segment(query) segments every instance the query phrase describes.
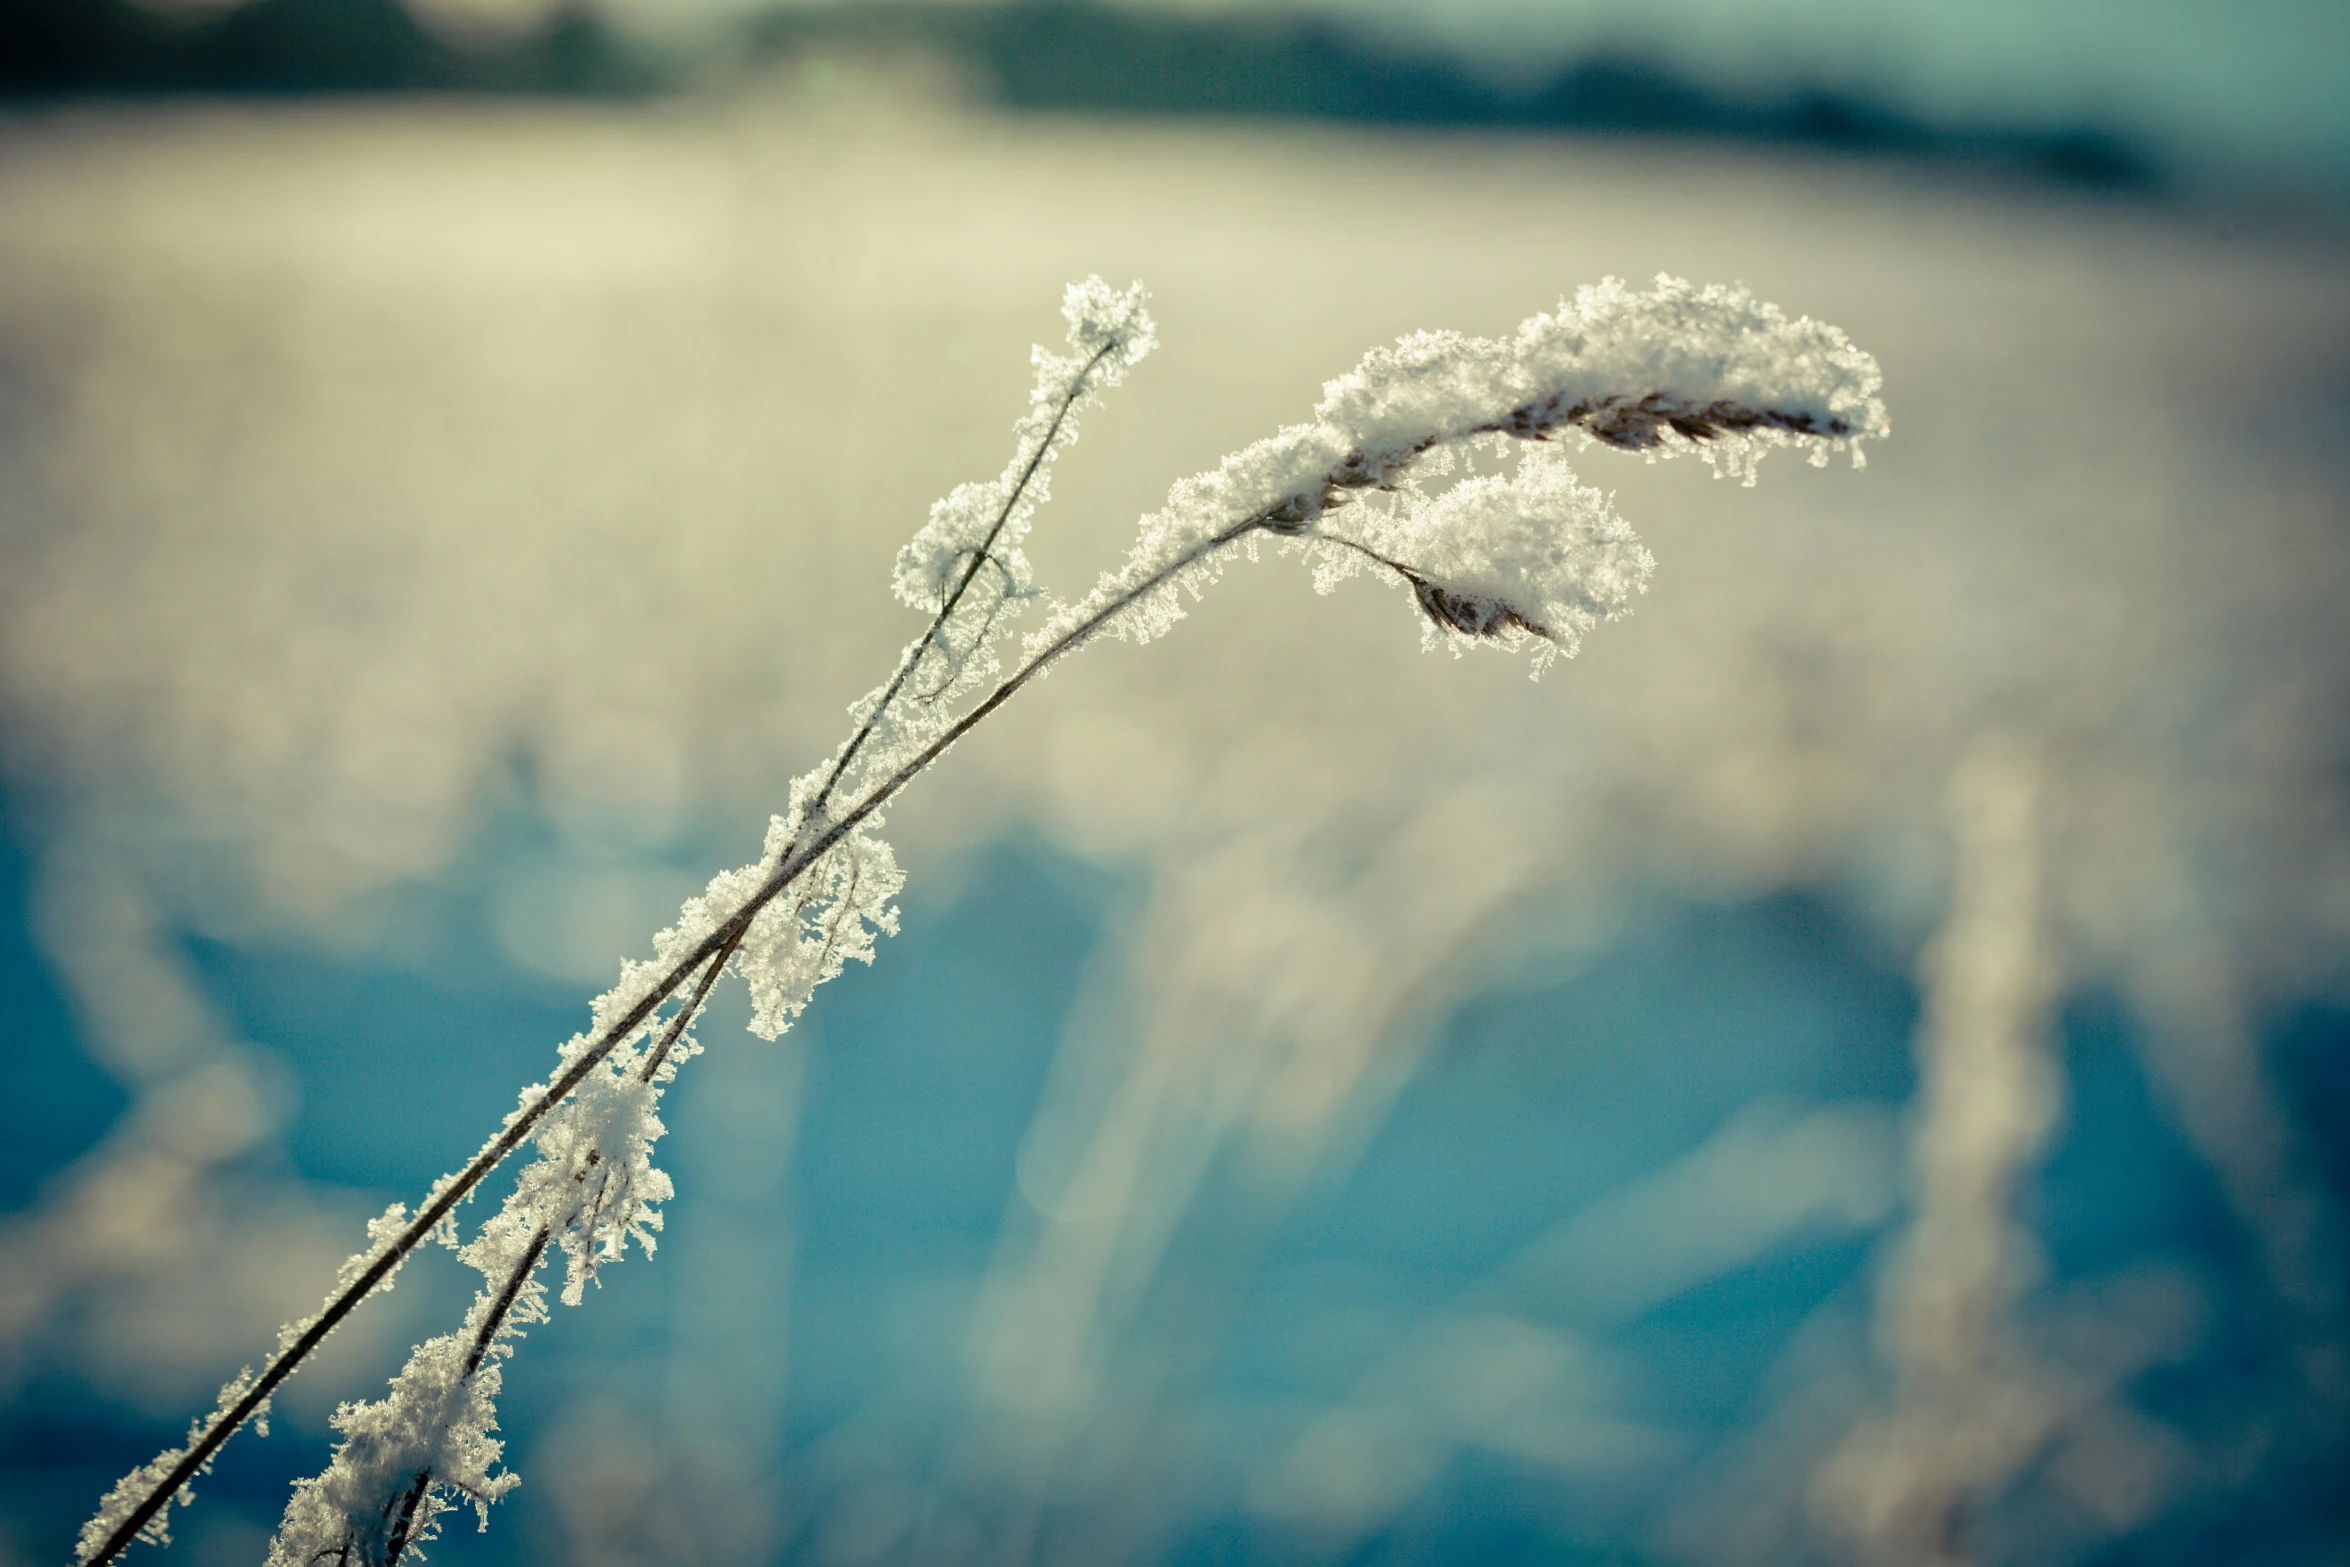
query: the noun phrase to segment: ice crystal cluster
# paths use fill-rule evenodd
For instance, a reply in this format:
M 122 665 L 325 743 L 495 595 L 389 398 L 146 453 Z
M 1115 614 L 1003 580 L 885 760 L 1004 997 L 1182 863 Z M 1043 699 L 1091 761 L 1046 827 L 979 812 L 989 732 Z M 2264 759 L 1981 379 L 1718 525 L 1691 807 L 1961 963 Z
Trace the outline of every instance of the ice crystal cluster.
M 131 1471 L 112 1488 L 78 1534 L 78 1557 L 85 1562 L 96 1558 L 141 1500 L 160 1493 L 184 1505 L 194 1499 L 191 1485 L 176 1473 L 183 1460 L 191 1455 L 206 1432 L 231 1415 L 250 1391 L 254 1378 L 251 1366 L 246 1366 L 222 1388 L 211 1415 L 191 1421 L 187 1446 L 163 1450 L 154 1460 Z M 129 1538 L 157 1545 L 169 1544 L 168 1511 L 158 1509 L 138 1526 Z M 265 1398 L 243 1417 L 259 1432 L 267 1432 L 267 1402 Z M 200 1475 L 209 1471 L 209 1458 L 199 1461 L 192 1472 Z
M 460 1332 L 430 1339 L 415 1349 L 382 1401 L 342 1405 L 331 1421 L 341 1440 L 326 1472 L 298 1483 L 270 1551 L 267 1567 L 306 1567 L 317 1562 L 392 1562 L 437 1534 L 440 1517 L 459 1495 L 474 1504 L 486 1529 L 488 1505 L 520 1482 L 511 1472 L 500 1471 L 494 1400 L 521 1324 L 545 1319 L 544 1287 L 528 1275 L 547 1239 L 509 1204 L 459 1256 L 484 1273 L 492 1289 L 476 1299 Z
M 850 960 L 873 962 L 875 933 L 895 934 L 898 918 L 891 901 L 905 881 L 888 844 L 876 835 L 883 822 L 870 817 L 812 866 L 792 895 L 770 902 L 755 916 L 733 961 L 750 986 L 753 1032 L 772 1041 L 791 1025 L 817 986 L 839 974 Z M 705 895 L 689 904 L 679 930 L 711 930 L 725 914 L 743 906 L 779 867 L 810 821 L 804 796 L 817 785 L 813 775 L 796 786 L 793 812 L 771 818 L 763 860 L 713 878 Z
M 1536 673 L 1554 657 L 1571 655 L 1590 626 L 1628 614 L 1634 596 L 1646 590 L 1655 561 L 1600 492 L 1581 484 L 1563 460 L 1549 455 L 1524 461 L 1514 475 L 1471 477 L 1420 503 L 1363 518 L 1360 543 L 1321 551 L 1314 582 L 1323 593 L 1372 562 L 1409 587 L 1424 614 L 1423 639 L 1459 652 L 1483 642 L 1533 650 Z
M 319 1315 L 288 1327 L 265 1370 L 232 1383 L 189 1441 L 118 1484 L 81 1536 L 84 1563 L 109 1561 L 136 1537 L 161 1541 L 167 1507 L 320 1339 L 429 1236 L 452 1246 L 484 1279 L 460 1331 L 420 1344 L 380 1401 L 342 1406 L 329 1469 L 298 1486 L 272 1548 L 271 1567 L 398 1563 L 466 1501 L 480 1514 L 519 1481 L 500 1467 L 494 1401 L 520 1329 L 547 1314 L 538 1267 L 559 1252 L 567 1305 L 633 1242 L 651 1252 L 672 1184 L 652 1162 L 661 1094 L 698 1047 L 689 1031 L 717 978 L 734 971 L 749 985 L 755 1033 L 774 1039 L 803 1011 L 814 989 L 896 929 L 902 874 L 880 831 L 879 808 L 966 732 L 1060 658 L 1104 632 L 1144 642 L 1166 630 L 1231 557 L 1269 540 L 1312 558 L 1322 588 L 1366 568 L 1408 588 L 1434 643 L 1528 648 L 1538 670 L 1645 590 L 1653 562 L 1606 500 L 1569 471 L 1564 438 L 1657 456 L 1693 452 L 1748 480 L 1766 448 L 1801 442 L 1817 460 L 1887 431 L 1875 364 L 1832 327 L 1786 315 L 1737 288 L 1699 288 L 1667 277 L 1641 293 L 1609 280 L 1526 322 L 1508 339 L 1421 332 L 1372 353 L 1326 388 L 1313 416 L 1178 484 L 1142 527 L 1126 563 L 1078 600 L 1054 603 L 1008 675 L 997 650 L 1018 612 L 1043 594 L 1020 547 L 1080 412 L 1156 346 L 1141 285 L 1115 291 L 1095 277 L 1066 290 L 1067 352 L 1034 351 L 1035 384 L 1004 471 L 940 500 L 895 562 L 896 596 L 931 616 L 887 680 L 852 707 L 850 735 L 824 764 L 796 780 L 756 862 L 716 876 L 593 1007 L 591 1020 L 473 1161 L 438 1184 L 417 1213 L 388 1212 Z M 498 1212 L 459 1246 L 453 1207 L 525 1142 L 533 1152 Z M 1501 470 L 1452 480 L 1457 460 L 1483 450 Z

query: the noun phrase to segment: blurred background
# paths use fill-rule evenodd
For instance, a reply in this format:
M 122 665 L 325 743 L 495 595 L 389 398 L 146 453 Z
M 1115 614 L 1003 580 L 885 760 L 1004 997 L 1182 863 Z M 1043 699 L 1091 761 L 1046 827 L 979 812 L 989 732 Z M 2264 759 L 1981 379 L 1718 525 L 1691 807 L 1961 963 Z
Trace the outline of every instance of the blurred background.
M 1066 279 L 1148 280 L 1165 347 L 1086 424 L 1033 548 L 1054 587 L 1083 589 L 1173 480 L 1296 417 L 1370 345 L 1422 327 L 1498 332 L 1600 275 L 1732 281 L 1841 326 L 1882 361 L 1895 431 L 1862 472 L 1771 461 L 1755 490 L 1596 449 L 1581 459 L 1660 557 L 1651 595 L 1536 685 L 1509 659 L 1424 656 L 1405 601 L 1364 581 L 1319 600 L 1295 560 L 1239 569 L 1163 644 L 1097 647 L 986 727 L 893 809 L 905 930 L 768 1046 L 727 991 L 669 1102 L 665 1241 L 529 1336 L 501 1403 L 517 1494 L 431 1548 L 443 1563 L 2342 1563 L 2350 1560 L 2344 1202 L 2350 1202 L 2350 14 L 2334 0 L 1927 4 L 1911 0 L 821 4 L 734 0 L 11 0 L 0 6 L 0 840 L 0 1562 L 65 1562 L 78 1522 L 321 1296 L 369 1216 L 470 1154 L 682 896 L 754 853 L 766 819 L 918 625 L 887 596 L 887 564 L 937 494 L 996 471 Z M 436 1252 L 338 1335 L 181 1515 L 177 1560 L 257 1563 L 291 1481 L 325 1462 L 328 1416 L 457 1319 L 471 1276 Z

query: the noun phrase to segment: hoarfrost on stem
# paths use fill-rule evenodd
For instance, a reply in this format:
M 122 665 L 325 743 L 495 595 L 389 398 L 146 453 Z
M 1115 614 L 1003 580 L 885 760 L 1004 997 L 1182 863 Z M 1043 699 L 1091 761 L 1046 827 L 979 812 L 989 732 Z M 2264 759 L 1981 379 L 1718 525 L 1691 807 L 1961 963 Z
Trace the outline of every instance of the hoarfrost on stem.
M 1164 506 L 1143 519 L 1127 560 L 1080 600 L 1055 603 L 1008 675 L 996 647 L 1037 590 L 1021 545 L 1079 413 L 1156 346 L 1143 290 L 1088 279 L 1065 292 L 1066 354 L 1037 349 L 1030 402 L 1001 475 L 952 490 L 899 554 L 892 582 L 899 599 L 932 615 L 885 682 L 851 707 L 851 734 L 824 764 L 797 779 L 755 862 L 717 875 L 593 1006 L 591 1022 L 467 1166 L 438 1182 L 414 1216 L 397 1206 L 374 1224 L 319 1315 L 288 1326 L 264 1371 L 229 1384 L 211 1421 L 117 1486 L 82 1533 L 82 1561 L 102 1564 L 138 1538 L 162 1541 L 168 1505 L 322 1338 L 428 1236 L 455 1245 L 453 1207 L 526 1141 L 535 1151 L 503 1206 L 459 1252 L 485 1279 L 460 1332 L 420 1344 L 383 1399 L 338 1410 L 340 1441 L 327 1472 L 296 1487 L 270 1561 L 396 1564 L 462 1499 L 480 1512 L 519 1481 L 500 1470 L 494 1403 L 519 1328 L 546 1316 L 540 1263 L 560 1249 L 567 1304 L 633 1241 L 650 1253 L 672 1185 L 652 1163 L 661 1093 L 697 1047 L 689 1031 L 721 972 L 741 973 L 751 990 L 754 1032 L 774 1039 L 849 960 L 872 961 L 876 935 L 895 932 L 902 873 L 879 834 L 881 807 L 978 723 L 1067 654 L 1104 632 L 1143 642 L 1167 630 L 1232 557 L 1269 537 L 1314 559 L 1322 588 L 1368 566 L 1410 589 L 1432 644 L 1528 647 L 1539 669 L 1644 591 L 1654 562 L 1600 493 L 1577 482 L 1555 442 L 1563 433 L 1652 457 L 1694 452 L 1748 480 L 1769 446 L 1806 444 L 1816 460 L 1888 432 L 1875 363 L 1830 326 L 1787 316 L 1744 291 L 1663 278 L 1643 293 L 1608 279 L 1497 340 L 1437 331 L 1406 336 L 1327 385 L 1313 415 L 1174 485 Z M 1511 471 L 1432 488 L 1466 445 L 1527 443 Z
M 653 961 L 624 960 L 620 981 L 592 1004 L 592 1028 L 562 1046 L 563 1079 L 526 1091 L 507 1126 L 527 1125 L 536 1154 L 500 1211 L 461 1254 L 486 1277 L 463 1332 L 419 1345 L 383 1401 L 343 1407 L 334 1419 L 342 1439 L 326 1473 L 298 1487 L 272 1552 L 273 1565 L 330 1559 L 390 1564 L 434 1534 L 452 1496 L 471 1500 L 487 1526 L 487 1507 L 519 1480 L 497 1472 L 494 1401 L 517 1325 L 544 1318 L 543 1288 L 532 1275 L 551 1246 L 566 1255 L 563 1302 L 577 1306 L 600 1267 L 623 1256 L 632 1240 L 650 1254 L 674 1185 L 650 1160 L 663 1128 L 654 1108 L 680 1064 L 698 1049 L 687 1031 L 720 966 L 742 973 L 753 997 L 752 1031 L 776 1039 L 821 985 L 852 960 L 872 962 L 876 934 L 895 933 L 902 874 L 870 811 L 845 824 L 825 812 L 845 790 L 869 793 L 874 776 L 938 734 L 955 699 L 1000 668 L 989 645 L 1032 591 L 1019 543 L 1042 496 L 1051 458 L 1075 436 L 1075 414 L 1103 388 L 1115 385 L 1156 343 L 1140 284 L 1115 292 L 1095 277 L 1066 290 L 1067 356 L 1036 349 L 1037 379 L 1006 472 L 991 484 L 958 486 L 900 555 L 895 585 L 901 598 L 933 611 L 932 625 L 903 653 L 895 676 L 852 708 L 856 729 L 830 762 L 794 781 L 789 812 L 772 818 L 760 860 L 717 875 L 654 940 Z M 657 1011 L 697 967 L 702 983 L 663 1020 Z M 993 591 L 969 592 L 986 575 Z
M 110 1490 L 91 1519 L 84 1523 L 78 1537 L 77 1560 L 91 1560 L 109 1536 L 129 1520 L 133 1507 L 158 1489 L 167 1489 L 168 1499 L 186 1506 L 194 1501 L 193 1486 L 183 1479 L 173 1486 L 173 1473 L 209 1430 L 230 1415 L 249 1392 L 255 1379 L 251 1366 L 246 1366 L 220 1390 L 212 1415 L 191 1421 L 187 1445 L 163 1451 L 153 1460 L 130 1472 Z M 156 1510 L 136 1528 L 132 1538 L 160 1546 L 170 1544 L 168 1507 Z M 266 1435 L 268 1400 L 264 1397 L 245 1418 Z M 207 1460 L 196 1467 L 197 1475 L 210 1472 Z
M 899 917 L 891 902 L 905 883 L 891 848 L 874 833 L 884 823 L 874 816 L 851 831 L 809 869 L 791 894 L 766 903 L 751 923 L 733 961 L 748 982 L 753 1005 L 752 1032 L 772 1041 L 791 1025 L 817 986 L 838 975 L 849 961 L 873 962 L 876 934 L 896 934 Z M 795 817 L 772 817 L 763 860 L 714 878 L 700 903 L 705 908 L 737 909 L 772 875 L 800 836 Z
M 227 1435 L 247 1424 L 267 1435 L 271 1389 L 364 1295 L 390 1288 L 409 1247 L 401 1243 L 414 1226 L 405 1203 L 395 1202 L 367 1225 L 368 1247 L 346 1260 L 338 1271 L 335 1290 L 318 1313 L 285 1324 L 279 1330 L 271 1365 L 259 1375 L 246 1365 L 220 1389 L 212 1415 L 191 1422 L 187 1444 L 164 1452 L 118 1481 L 83 1526 L 77 1539 L 77 1561 L 107 1560 L 136 1539 L 159 1545 L 169 1544 L 169 1505 L 193 1503 L 192 1478 L 209 1472 L 211 1458 Z M 446 1236 L 447 1228 L 435 1222 L 426 1229 Z M 447 1183 L 446 1176 L 435 1188 L 436 1195 Z
M 924 610 L 936 610 L 962 573 L 978 559 L 995 569 L 999 597 L 1014 600 L 1034 591 L 1030 567 L 1020 548 L 1037 510 L 1049 496 L 1049 466 L 1059 450 L 1075 440 L 1074 415 L 1106 389 L 1116 386 L 1156 345 L 1155 328 L 1144 306 L 1148 295 L 1139 283 L 1117 292 L 1096 276 L 1067 287 L 1062 308 L 1070 353 L 1059 356 L 1038 345 L 1031 352 L 1036 374 L 1027 414 L 1016 424 L 1014 451 L 1003 472 L 993 481 L 960 484 L 932 507 L 927 521 L 898 555 L 893 586 L 902 603 Z
M 341 1439 L 325 1473 L 297 1483 L 270 1551 L 267 1567 L 313 1567 L 316 1563 L 392 1564 L 437 1535 L 441 1518 L 460 1497 L 472 1503 L 486 1531 L 489 1505 L 520 1483 L 517 1475 L 496 1470 L 504 1446 L 496 1437 L 495 1398 L 520 1325 L 545 1319 L 544 1288 L 531 1276 L 547 1243 L 545 1230 L 531 1231 L 511 1204 L 458 1253 L 488 1281 L 458 1333 L 439 1336 L 417 1346 L 382 1401 L 341 1405 L 331 1420 Z

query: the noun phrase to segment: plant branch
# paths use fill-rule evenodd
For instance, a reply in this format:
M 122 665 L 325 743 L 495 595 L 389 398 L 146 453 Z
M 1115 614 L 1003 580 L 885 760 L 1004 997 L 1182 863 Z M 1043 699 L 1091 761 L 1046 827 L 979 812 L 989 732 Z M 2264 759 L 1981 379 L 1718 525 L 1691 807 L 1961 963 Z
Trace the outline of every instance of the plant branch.
M 753 915 L 859 824 L 1052 663 L 1084 641 L 1133 604 L 1189 566 L 1271 524 L 1270 509 L 1232 525 L 1187 550 L 1035 653 L 975 706 L 830 825 L 804 848 L 787 856 L 735 918 Z
M 385 1539 L 385 1567 L 396 1567 L 408 1544 L 415 1515 L 430 1488 L 433 1471 L 428 1467 L 418 1469 L 413 1481 L 396 1501 L 397 1513 Z
M 551 1239 L 551 1230 L 543 1225 L 537 1230 L 524 1255 L 509 1277 L 478 1332 L 464 1364 L 463 1377 L 470 1378 L 477 1372 L 522 1289 L 538 1265 Z
M 115 1558 L 297 1367 L 532 1130 L 697 970 L 707 965 L 690 1002 L 673 1018 L 647 1064 L 647 1077 L 669 1051 L 761 911 L 870 815 L 1054 662 L 1188 567 L 1260 530 L 1295 537 L 1319 508 L 1296 495 L 1229 525 L 1176 556 L 1033 654 L 968 712 L 807 841 L 788 846 L 765 882 L 604 1031 L 417 1213 L 407 1227 L 274 1359 L 232 1408 L 217 1418 L 156 1487 L 133 1508 L 82 1567 L 102 1567 Z M 1688 409 L 1654 396 L 1561 406 L 1554 400 L 1524 405 L 1473 431 L 1540 439 L 1566 423 L 1580 424 L 1609 444 L 1638 445 L 1661 420 L 1695 439 L 1687 425 L 1740 430 L 1766 426 L 1812 434 L 1842 434 L 1841 421 L 1817 429 L 1805 418 L 1723 404 Z M 807 810 L 811 824 L 966 594 L 1092 372 L 1115 345 L 1105 345 L 1080 371 L 970 564 L 836 763 Z M 1402 466 L 1437 442 L 1431 437 L 1375 475 L 1355 452 L 1328 475 L 1322 500 L 1343 489 L 1388 486 Z M 1361 550 L 1408 577 L 1418 591 L 1425 579 L 1351 541 L 1320 535 Z

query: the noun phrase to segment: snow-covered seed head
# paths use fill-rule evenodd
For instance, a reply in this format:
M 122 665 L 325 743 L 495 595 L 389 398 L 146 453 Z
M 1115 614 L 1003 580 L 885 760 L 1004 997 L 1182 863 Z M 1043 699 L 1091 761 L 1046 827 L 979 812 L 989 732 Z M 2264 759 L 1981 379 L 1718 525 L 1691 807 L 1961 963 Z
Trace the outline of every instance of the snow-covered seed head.
M 1696 444 L 1736 435 L 1755 447 L 1800 439 L 1839 445 L 1888 433 L 1878 366 L 1837 328 L 1807 317 L 1793 318 L 1739 286 L 1702 286 L 1661 275 L 1650 290 L 1635 292 L 1614 278 L 1580 290 L 1556 310 L 1522 322 L 1513 342 L 1518 374 L 1529 395 L 1513 410 L 1513 434 L 1574 424 L 1606 444 L 1639 451 L 1659 446 L 1668 430 Z
M 1370 353 L 1355 370 L 1326 384 L 1315 429 L 1345 452 L 1317 486 L 1296 490 L 1261 515 L 1266 531 L 1298 540 L 1317 557 L 1319 587 L 1371 564 L 1411 589 L 1431 644 L 1525 647 L 1541 666 L 1576 651 L 1584 631 L 1624 614 L 1646 586 L 1654 561 L 1600 493 L 1577 483 L 1553 439 L 1573 429 L 1601 445 L 1654 457 L 1691 453 L 1751 483 L 1758 458 L 1771 446 L 1803 444 L 1816 462 L 1888 431 L 1877 365 L 1832 326 L 1787 314 L 1738 287 L 1700 286 L 1663 276 L 1644 292 L 1609 279 L 1524 322 L 1508 340 L 1422 332 Z M 1515 444 L 1522 458 L 1508 475 L 1468 478 L 1433 496 L 1426 481 L 1449 472 L 1457 449 Z M 1338 504 L 1360 492 L 1395 494 L 1394 506 L 1375 503 L 1331 526 Z
M 1646 586 L 1654 560 L 1600 492 L 1580 484 L 1561 457 L 1536 447 L 1508 474 L 1466 478 L 1434 498 L 1407 491 L 1393 510 L 1364 510 L 1346 538 L 1323 530 L 1306 546 L 1318 555 L 1317 586 L 1325 589 L 1366 564 L 1381 569 L 1411 590 L 1431 645 L 1519 647 L 1534 654 L 1536 669 L 1576 651 L 1583 633 L 1601 621 L 1621 617 Z
M 1551 633 L 1526 613 L 1497 597 L 1455 590 L 1441 586 L 1414 572 L 1404 572 L 1420 608 L 1435 625 L 1476 638 L 1499 640 L 1514 629 L 1555 642 Z
M 1693 442 L 1710 442 L 1726 434 L 1749 435 L 1761 430 L 1834 439 L 1852 436 L 1855 427 L 1843 416 L 1806 408 L 1786 409 L 1746 405 L 1723 399 L 1701 405 L 1659 394 L 1612 399 L 1595 406 L 1565 410 L 1557 422 L 1578 426 L 1598 441 L 1625 451 L 1644 451 L 1664 444 L 1666 430 Z

